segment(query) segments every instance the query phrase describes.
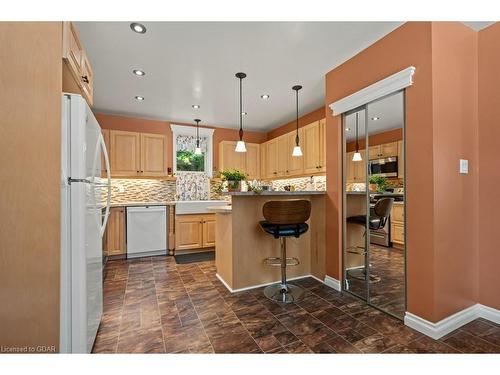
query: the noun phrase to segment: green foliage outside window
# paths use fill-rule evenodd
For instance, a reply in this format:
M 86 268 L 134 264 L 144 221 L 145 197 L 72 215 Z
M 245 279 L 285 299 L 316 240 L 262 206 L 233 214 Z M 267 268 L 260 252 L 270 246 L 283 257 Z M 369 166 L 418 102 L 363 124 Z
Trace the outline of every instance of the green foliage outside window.
M 177 151 L 176 164 L 177 162 L 177 171 L 195 171 L 204 172 L 205 170 L 204 161 L 205 163 L 205 158 L 204 154 L 200 155 L 197 155 L 190 151 Z

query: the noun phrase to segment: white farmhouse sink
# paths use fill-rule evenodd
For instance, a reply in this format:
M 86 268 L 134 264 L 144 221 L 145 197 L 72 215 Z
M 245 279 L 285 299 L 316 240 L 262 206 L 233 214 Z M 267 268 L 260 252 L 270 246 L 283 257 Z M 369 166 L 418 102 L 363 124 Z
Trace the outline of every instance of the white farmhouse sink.
M 198 201 L 192 200 L 194 201 L 180 201 L 176 202 L 175 208 L 176 210 L 176 214 L 196 214 L 211 213 L 207 209 L 207 207 L 222 206 L 226 206 L 227 202 L 223 200 L 196 200 Z

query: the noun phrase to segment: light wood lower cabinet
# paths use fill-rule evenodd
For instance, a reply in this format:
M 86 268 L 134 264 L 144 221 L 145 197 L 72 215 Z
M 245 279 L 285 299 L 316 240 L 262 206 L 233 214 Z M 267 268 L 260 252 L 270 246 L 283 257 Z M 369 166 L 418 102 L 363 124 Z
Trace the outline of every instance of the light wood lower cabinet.
M 405 227 L 404 208 L 404 204 L 394 203 L 391 212 L 391 240 L 395 245 L 404 246 L 405 240 Z
M 186 215 L 176 215 L 175 224 L 175 250 L 188 250 L 215 247 L 215 214 L 188 214 Z
M 103 242 L 104 248 L 104 254 L 108 256 L 119 255 L 126 255 L 126 238 L 125 215 L 125 207 L 114 207 L 110 209 L 110 212 Z

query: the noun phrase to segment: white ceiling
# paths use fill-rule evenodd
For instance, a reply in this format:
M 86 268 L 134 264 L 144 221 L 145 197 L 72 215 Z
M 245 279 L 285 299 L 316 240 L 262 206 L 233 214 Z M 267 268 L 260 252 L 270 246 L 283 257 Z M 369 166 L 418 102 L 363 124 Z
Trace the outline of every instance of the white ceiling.
M 238 107 L 238 81 L 234 74 L 240 71 L 247 73 L 247 78 L 243 80 L 244 110 L 249 113 L 244 118 L 244 128 L 266 131 L 295 119 L 295 97 L 291 87 L 296 84 L 304 86 L 300 93 L 300 113 L 304 114 L 324 104 L 324 75 L 399 26 L 401 22 L 194 22 L 152 22 L 144 23 L 148 31 L 144 34 L 134 33 L 126 22 L 78 22 L 77 27 L 94 69 L 94 107 L 96 111 L 183 122 L 189 122 L 198 117 L 206 124 L 235 128 L 239 126 Z M 136 77 L 131 73 L 134 68 L 144 69 L 145 77 Z M 144 102 L 138 102 L 133 98 L 137 95 L 145 96 Z M 263 94 L 270 94 L 270 99 L 266 102 L 259 97 Z M 200 104 L 200 110 L 193 110 L 191 104 Z
M 238 81 L 233 74 L 243 70 L 248 76 L 243 82 L 244 101 L 243 110 L 249 113 L 244 118 L 244 128 L 265 131 L 295 119 L 295 97 L 291 87 L 296 84 L 304 86 L 300 93 L 300 113 L 304 114 L 324 105 L 324 75 L 399 26 L 401 22 L 146 22 L 146 34 L 133 33 L 128 22 L 77 22 L 77 27 L 94 69 L 94 110 L 102 112 L 189 123 L 195 118 L 201 118 L 203 124 L 238 128 Z M 466 22 L 468 26 L 477 30 L 492 24 L 488 22 Z M 147 73 L 143 78 L 132 75 L 132 69 L 142 69 Z M 146 98 L 142 103 L 133 99 L 137 94 Z M 270 100 L 264 101 L 259 97 L 263 94 L 270 94 Z M 199 104 L 202 108 L 194 110 L 191 104 Z
M 403 94 L 400 92 L 370 104 L 367 106 L 368 116 L 368 129 L 369 135 L 376 134 L 403 127 L 404 117 L 404 113 Z M 345 120 L 345 128 L 346 140 L 349 142 L 355 140 L 355 131 L 356 117 L 355 113 L 350 113 Z M 365 111 L 358 111 L 358 137 L 362 139 L 365 137 Z M 379 120 L 373 120 L 371 119 L 378 116 Z

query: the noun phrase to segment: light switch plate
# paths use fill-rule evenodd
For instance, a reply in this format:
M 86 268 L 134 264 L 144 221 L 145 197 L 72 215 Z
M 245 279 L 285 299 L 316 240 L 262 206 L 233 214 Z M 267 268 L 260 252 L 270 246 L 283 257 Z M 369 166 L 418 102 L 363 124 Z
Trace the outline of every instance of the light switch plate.
M 459 168 L 460 175 L 461 174 L 468 174 L 468 160 L 466 159 L 460 159 Z

